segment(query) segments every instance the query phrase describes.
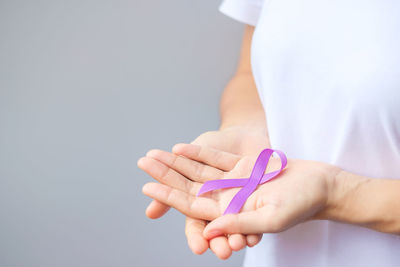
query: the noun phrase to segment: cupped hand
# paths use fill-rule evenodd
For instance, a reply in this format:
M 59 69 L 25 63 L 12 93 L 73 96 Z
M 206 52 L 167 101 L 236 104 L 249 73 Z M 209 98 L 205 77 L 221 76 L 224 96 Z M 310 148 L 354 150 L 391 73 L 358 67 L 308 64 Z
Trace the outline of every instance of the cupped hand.
M 261 128 L 241 126 L 233 126 L 217 131 L 211 131 L 203 133 L 191 143 L 194 144 L 208 147 L 240 155 L 253 155 L 258 153 L 264 148 L 269 147 L 268 138 L 265 129 Z M 226 236 L 221 236 L 208 240 L 203 237 L 202 233 L 207 223 L 204 220 L 187 217 L 186 222 L 185 233 L 187 237 L 189 247 L 196 254 L 203 254 L 209 247 L 220 259 L 225 259 L 229 257 L 233 251 L 237 251 L 247 246 L 255 246 L 261 239 L 263 235 L 244 235 L 238 234 Z M 168 211 L 170 207 L 154 199 L 146 209 L 146 214 L 149 218 L 156 219 L 161 217 Z
M 196 196 L 202 184 L 208 180 L 234 178 L 244 178 L 250 175 L 256 156 L 241 156 L 201 146 L 185 144 L 181 144 L 174 147 L 175 154 L 159 150 L 151 150 L 147 156 L 139 161 L 141 168 L 161 183 L 148 183 L 143 188 L 143 192 L 147 195 L 178 210 L 187 216 L 211 222 L 204 229 L 203 236 L 208 239 L 226 235 L 271 233 L 283 231 L 301 222 L 311 219 L 328 205 L 330 193 L 334 183 L 334 178 L 340 169 L 331 165 L 314 161 L 296 160 L 289 160 L 287 168 L 275 179 L 259 186 L 247 200 L 240 213 L 222 216 L 225 209 L 233 197 L 241 188 L 235 188 L 212 191 L 202 196 Z M 280 160 L 272 157 L 267 168 L 267 173 L 280 168 Z

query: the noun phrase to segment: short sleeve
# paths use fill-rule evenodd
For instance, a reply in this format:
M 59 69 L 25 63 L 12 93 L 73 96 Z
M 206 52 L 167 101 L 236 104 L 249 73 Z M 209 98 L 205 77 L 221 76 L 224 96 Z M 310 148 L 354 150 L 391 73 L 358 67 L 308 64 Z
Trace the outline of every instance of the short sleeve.
M 263 4 L 264 0 L 223 0 L 219 7 L 219 11 L 228 16 L 236 20 L 249 25 L 256 26 Z

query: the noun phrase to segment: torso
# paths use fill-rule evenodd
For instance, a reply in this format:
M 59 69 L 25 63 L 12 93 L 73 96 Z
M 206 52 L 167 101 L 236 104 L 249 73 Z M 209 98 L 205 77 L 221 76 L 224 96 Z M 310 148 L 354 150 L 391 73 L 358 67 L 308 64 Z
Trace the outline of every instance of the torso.
M 252 62 L 253 72 L 266 113 L 268 128 L 272 147 L 286 152 L 289 157 L 322 161 L 337 165 L 351 172 L 372 177 L 400 178 L 400 2 L 385 0 L 335 0 L 266 0 L 254 34 L 252 48 Z M 400 260 L 400 237 L 376 232 L 359 227 L 330 222 L 312 222 L 300 225 L 282 234 L 266 235 L 261 245 L 249 250 L 246 259 L 247 264 L 252 261 L 252 254 L 265 253 L 264 265 L 251 266 L 396 266 Z

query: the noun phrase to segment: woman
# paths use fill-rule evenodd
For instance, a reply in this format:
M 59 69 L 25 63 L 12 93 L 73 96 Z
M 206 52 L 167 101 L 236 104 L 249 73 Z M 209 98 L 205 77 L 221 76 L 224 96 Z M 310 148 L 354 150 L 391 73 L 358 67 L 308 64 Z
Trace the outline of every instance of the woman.
M 147 209 L 147 215 L 152 218 L 160 217 L 172 206 L 187 215 L 186 232 L 189 245 L 194 253 L 201 254 L 209 247 L 220 259 L 228 258 L 232 252 L 248 246 L 244 266 L 397 266 L 400 261 L 400 175 L 400 18 L 400 2 L 385 0 L 350 1 L 346 0 L 225 0 L 219 8 L 222 12 L 246 24 L 239 66 L 235 75 L 226 88 L 221 100 L 221 126 L 219 131 L 203 133 L 190 145 L 181 144 L 174 147 L 173 153 L 153 149 L 138 162 L 139 166 L 160 182 L 147 184 L 143 189 L 145 194 L 155 199 Z M 290 158 L 287 169 L 276 179 L 262 185 L 252 194 L 239 214 L 221 216 L 224 209 L 238 188 L 222 190 L 196 198 L 199 187 L 207 180 L 218 178 L 248 177 L 257 155 L 265 147 L 280 149 Z M 269 166 L 280 166 L 275 158 Z

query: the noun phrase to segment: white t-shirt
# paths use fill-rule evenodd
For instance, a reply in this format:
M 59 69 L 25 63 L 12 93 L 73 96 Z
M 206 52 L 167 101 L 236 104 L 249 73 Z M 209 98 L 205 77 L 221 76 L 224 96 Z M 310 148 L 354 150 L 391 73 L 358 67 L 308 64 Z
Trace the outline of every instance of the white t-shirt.
M 239 21 L 256 26 L 253 38 L 251 54 L 253 73 L 266 114 L 271 146 L 284 151 L 288 157 L 327 162 L 354 173 L 379 178 L 400 178 L 400 0 L 225 0 L 220 7 L 220 11 Z M 261 244 L 247 249 L 244 265 L 249 267 L 266 266 L 300 267 L 347 266 L 400 266 L 400 236 L 381 233 L 366 228 L 329 221 L 313 221 L 298 225 L 282 233 L 276 234 L 264 234 Z

